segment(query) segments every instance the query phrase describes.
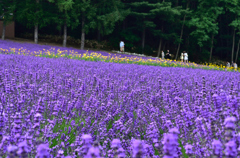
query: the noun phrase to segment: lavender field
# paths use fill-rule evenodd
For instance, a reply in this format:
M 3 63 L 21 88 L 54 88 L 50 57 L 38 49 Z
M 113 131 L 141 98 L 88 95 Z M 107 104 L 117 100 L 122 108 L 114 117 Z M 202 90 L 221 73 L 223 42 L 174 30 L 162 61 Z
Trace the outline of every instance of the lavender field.
M 53 59 L 16 55 L 0 55 L 0 62 L 0 156 L 5 157 L 54 157 L 58 158 L 67 157 L 96 158 L 104 157 L 113 158 L 129 157 L 134 158 L 161 158 L 194 157 L 198 158 L 213 157 L 237 157 L 240 153 L 240 119 L 239 115 L 240 107 L 240 74 L 236 72 L 169 67 L 162 67 L 138 65 L 72 60 L 64 58 Z

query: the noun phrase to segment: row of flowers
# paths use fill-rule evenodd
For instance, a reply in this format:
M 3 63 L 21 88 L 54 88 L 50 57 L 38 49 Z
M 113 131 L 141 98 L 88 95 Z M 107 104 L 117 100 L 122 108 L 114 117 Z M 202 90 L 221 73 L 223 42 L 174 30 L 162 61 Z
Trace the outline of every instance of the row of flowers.
M 166 60 L 158 58 L 146 58 L 133 56 L 129 56 L 116 54 L 107 53 L 109 54 L 105 55 L 95 52 L 90 52 L 86 51 L 85 53 L 79 54 L 79 52 L 72 50 L 61 50 L 59 49 L 55 51 L 55 48 L 51 48 L 50 50 L 43 49 L 43 50 L 36 51 L 32 51 L 21 48 L 18 49 L 14 48 L 4 49 L 0 48 L 0 52 L 1 52 L 5 54 L 15 54 L 28 56 L 31 55 L 40 57 L 55 58 L 65 57 L 70 59 L 74 59 L 92 61 L 102 61 L 106 62 L 125 63 L 133 64 L 146 65 L 158 66 L 171 67 L 186 67 L 191 68 L 212 69 L 217 70 L 240 71 L 232 67 L 228 68 L 224 66 L 220 66 L 212 64 L 200 65 L 197 64 L 193 62 L 185 63 L 174 60 Z

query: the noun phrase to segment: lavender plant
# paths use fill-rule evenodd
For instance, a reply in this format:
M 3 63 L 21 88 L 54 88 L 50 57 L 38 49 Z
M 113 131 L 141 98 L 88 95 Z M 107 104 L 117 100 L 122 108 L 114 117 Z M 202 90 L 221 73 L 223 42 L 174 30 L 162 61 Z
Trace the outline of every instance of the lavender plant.
M 2 157 L 72 157 L 91 158 L 95 157 L 124 158 L 130 157 L 145 158 L 169 157 L 173 158 L 182 157 L 200 158 L 205 157 L 239 157 L 240 145 L 239 128 L 240 74 L 236 72 L 225 72 L 210 70 L 171 68 L 148 66 L 72 60 L 61 58 L 57 59 L 39 58 L 30 56 L 12 55 L 0 55 L 0 153 Z

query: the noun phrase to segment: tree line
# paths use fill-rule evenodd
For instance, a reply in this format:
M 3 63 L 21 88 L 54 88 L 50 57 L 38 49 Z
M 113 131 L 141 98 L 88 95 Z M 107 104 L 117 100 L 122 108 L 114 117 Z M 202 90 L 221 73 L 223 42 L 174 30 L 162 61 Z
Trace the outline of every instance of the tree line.
M 199 60 L 211 62 L 213 56 L 223 60 L 238 62 L 240 58 L 238 56 L 240 41 L 240 0 L 0 0 L 0 14 L 2 18 L 4 26 L 13 20 L 18 22 L 34 32 L 34 41 L 38 44 L 38 32 L 42 29 L 48 30 L 47 28 L 53 27 L 57 30 L 63 29 L 63 46 L 66 47 L 68 33 L 70 29 L 71 34 L 81 39 L 80 49 L 84 49 L 84 42 L 86 38 L 100 40 L 107 39 L 115 48 L 119 48 L 119 40 L 124 40 L 127 51 L 134 51 L 134 52 L 154 55 L 159 57 L 162 50 L 168 49 L 175 55 L 175 59 L 180 56 L 180 52 L 184 50 L 188 51 L 190 60 L 195 61 Z M 4 38 L 5 26 L 3 28 L 2 40 Z

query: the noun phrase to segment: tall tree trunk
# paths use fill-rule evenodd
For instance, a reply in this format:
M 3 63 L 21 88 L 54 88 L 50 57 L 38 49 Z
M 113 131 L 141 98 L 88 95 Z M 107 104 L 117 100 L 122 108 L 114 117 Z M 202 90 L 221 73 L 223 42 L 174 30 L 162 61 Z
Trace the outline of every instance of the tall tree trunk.
M 144 53 L 145 41 L 145 33 L 146 29 L 144 24 L 142 34 L 142 55 Z
M 239 38 L 238 45 L 236 53 L 235 63 L 237 63 L 238 55 L 240 42 L 240 40 Z
M 5 21 L 3 21 L 3 25 L 2 34 L 2 40 L 5 40 L 5 35 L 6 29 L 6 25 Z
M 177 60 L 178 54 L 180 49 L 181 41 L 183 33 L 184 26 L 186 15 L 185 13 L 182 26 L 181 31 L 180 38 L 180 42 L 179 42 L 176 55 L 175 60 Z
M 66 47 L 67 39 L 67 24 L 65 19 L 64 27 L 63 30 L 64 28 L 63 41 L 63 47 Z
M 166 42 L 164 42 L 163 46 L 163 50 L 165 50 Z
M 213 45 L 214 35 L 212 35 L 211 44 L 210 54 L 209 63 L 211 62 L 212 54 L 213 49 Z
M 84 30 L 85 22 L 85 17 L 86 16 L 82 15 L 82 27 L 81 40 L 81 45 L 80 49 L 83 50 L 84 49 L 85 37 L 85 28 Z
M 36 24 L 35 22 L 34 31 L 34 41 L 37 45 L 38 41 L 38 18 Z M 36 0 L 37 6 L 39 2 L 39 1 L 40 0 Z M 36 11 L 37 14 L 38 10 L 38 8 Z
M 190 42 L 189 38 L 190 38 L 188 33 L 187 40 L 187 49 L 189 49 Z
M 158 49 L 158 53 L 157 57 L 160 57 L 161 50 L 162 42 L 162 38 L 161 36 Z M 163 34 L 163 22 L 162 25 L 161 30 Z
M 221 38 L 221 47 L 223 48 L 224 46 L 223 38 Z M 220 55 L 222 60 L 223 56 L 223 50 L 221 50 L 221 54 Z M 221 37 L 222 33 L 220 36 Z M 220 30 L 221 30 L 221 29 L 220 28 Z
M 222 25 L 223 27 L 222 23 L 223 19 L 222 21 L 223 17 L 221 15 L 220 17 L 220 21 L 219 22 L 220 26 L 218 27 L 223 28 Z M 220 38 L 221 40 L 221 48 L 225 47 L 224 46 L 223 38 Z M 221 50 L 220 52 L 221 60 L 223 57 L 223 50 Z M 220 29 L 220 37 L 223 35 L 223 29 Z
M 59 35 L 60 36 L 62 36 L 62 26 L 60 26 Z
M 197 58 L 199 58 L 199 53 L 200 55 L 202 51 L 202 47 L 200 47 L 200 49 L 198 50 L 200 50 L 198 54 L 197 52 Z
M 160 57 L 161 48 L 162 44 L 162 39 L 161 37 L 159 44 L 158 53 L 157 57 Z
M 183 20 L 182 29 L 181 27 L 180 41 L 178 45 L 177 51 L 175 59 L 176 61 L 177 59 L 180 48 L 182 38 L 183 34 L 184 24 L 186 19 L 186 15 L 185 13 Z M 189 5 L 189 0 L 188 1 L 187 6 L 186 7 L 186 11 L 188 9 Z
M 231 62 L 233 62 L 234 51 L 235 41 L 235 29 L 234 27 L 233 38 L 233 42 L 232 49 Z
M 38 24 L 35 24 L 34 29 L 34 41 L 37 45 L 38 41 Z
M 226 45 L 227 43 L 226 47 L 229 47 L 230 43 L 230 41 L 229 43 L 230 38 L 227 38 L 225 42 Z M 227 35 L 230 35 L 231 33 L 229 30 L 230 27 L 227 27 Z M 228 53 L 226 53 L 226 59 L 228 59 Z M 227 19 L 227 16 L 226 17 Z
M 99 27 L 97 31 L 98 33 L 98 37 L 97 38 L 99 43 L 101 39 L 101 36 L 100 29 Z

